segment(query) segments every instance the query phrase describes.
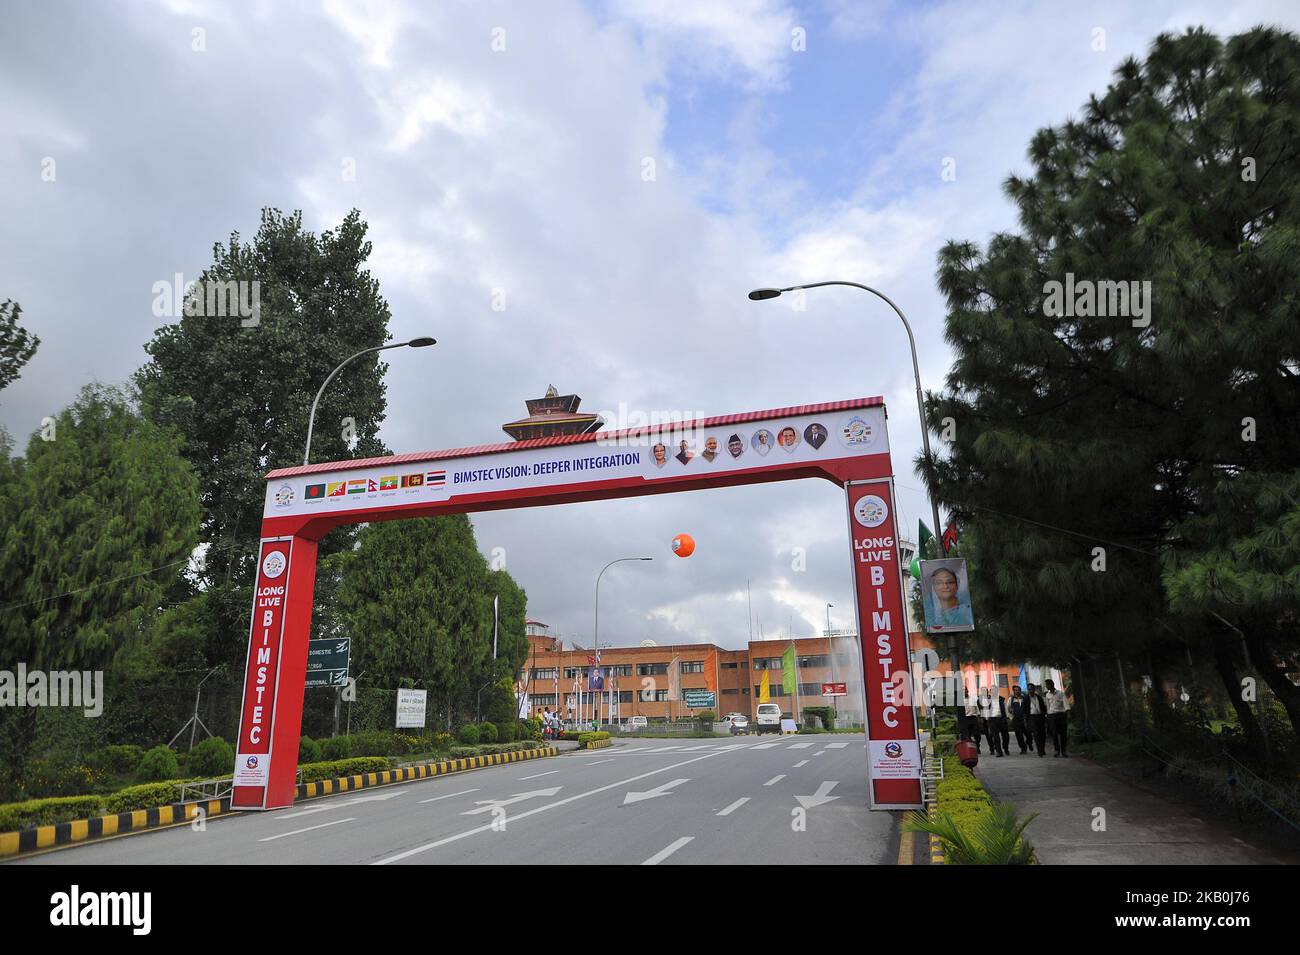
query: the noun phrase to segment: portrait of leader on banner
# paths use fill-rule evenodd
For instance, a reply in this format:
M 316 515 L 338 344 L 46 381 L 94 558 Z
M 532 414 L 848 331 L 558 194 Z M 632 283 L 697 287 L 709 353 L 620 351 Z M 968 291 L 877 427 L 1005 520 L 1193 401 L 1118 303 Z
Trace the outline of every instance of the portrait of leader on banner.
M 605 688 L 605 667 L 594 666 L 589 668 L 588 675 L 588 690 L 594 692 L 602 692 Z
M 966 561 L 963 557 L 920 561 L 919 565 L 926 630 L 933 633 L 974 631 L 973 613 L 967 575 Z

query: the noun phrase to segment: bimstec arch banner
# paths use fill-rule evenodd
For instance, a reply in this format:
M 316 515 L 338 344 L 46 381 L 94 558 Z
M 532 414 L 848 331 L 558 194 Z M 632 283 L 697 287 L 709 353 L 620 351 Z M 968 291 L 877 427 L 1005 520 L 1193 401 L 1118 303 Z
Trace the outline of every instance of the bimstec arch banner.
M 514 449 L 510 445 L 442 452 L 435 456 L 408 455 L 389 458 L 376 467 L 356 466 L 268 481 L 264 514 L 266 518 L 344 513 L 386 506 L 435 504 L 461 495 L 504 494 L 529 489 L 560 488 L 591 482 L 663 484 L 725 476 L 730 473 L 822 463 L 838 458 L 888 453 L 884 406 L 852 408 L 845 411 L 709 425 L 711 419 L 641 430 L 636 434 L 617 433 L 590 441 Z

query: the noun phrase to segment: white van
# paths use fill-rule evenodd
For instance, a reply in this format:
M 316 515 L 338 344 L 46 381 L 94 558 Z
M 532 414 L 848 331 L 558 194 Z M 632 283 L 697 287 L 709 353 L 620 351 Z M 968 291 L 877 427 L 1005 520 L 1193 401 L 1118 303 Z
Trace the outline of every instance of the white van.
M 767 732 L 781 733 L 781 728 L 782 713 L 779 704 L 769 703 L 762 703 L 757 706 L 756 732 L 760 735 Z
M 623 731 L 627 732 L 645 730 L 648 726 L 646 716 L 633 716 L 628 718 L 622 727 Z

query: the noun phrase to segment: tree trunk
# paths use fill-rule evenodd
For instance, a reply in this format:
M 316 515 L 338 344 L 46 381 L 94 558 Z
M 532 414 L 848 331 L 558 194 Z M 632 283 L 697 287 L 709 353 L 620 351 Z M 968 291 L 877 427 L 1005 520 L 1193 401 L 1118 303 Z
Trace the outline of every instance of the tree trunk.
M 1263 741 L 1260 727 L 1250 704 L 1242 698 L 1242 689 L 1236 661 L 1235 639 L 1224 633 L 1216 633 L 1211 636 L 1216 668 L 1223 682 L 1226 691 L 1245 734 L 1251 745 L 1258 752 L 1263 752 Z
M 1294 732 L 1300 737 L 1300 688 L 1290 681 L 1283 667 L 1278 663 L 1259 630 L 1243 627 L 1253 666 L 1260 674 L 1286 710 Z

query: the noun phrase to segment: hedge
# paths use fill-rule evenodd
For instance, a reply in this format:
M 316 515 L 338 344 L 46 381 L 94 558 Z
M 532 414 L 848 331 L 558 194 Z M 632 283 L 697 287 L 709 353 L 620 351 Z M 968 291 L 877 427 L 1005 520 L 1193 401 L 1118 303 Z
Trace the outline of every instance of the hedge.
M 0 806 L 0 833 L 35 826 L 53 824 L 102 814 L 103 796 L 71 796 L 36 799 Z
M 582 732 L 578 736 L 579 748 L 585 747 L 589 743 L 610 739 L 610 733 L 604 731 Z
M 937 786 L 937 809 L 948 813 L 961 828 L 966 829 L 978 817 L 993 806 L 993 801 L 978 778 L 953 755 L 944 755 L 944 777 Z
M 353 775 L 385 771 L 391 768 L 388 758 L 377 756 L 368 756 L 306 764 L 299 767 L 301 774 L 300 780 L 304 783 L 313 782 Z

